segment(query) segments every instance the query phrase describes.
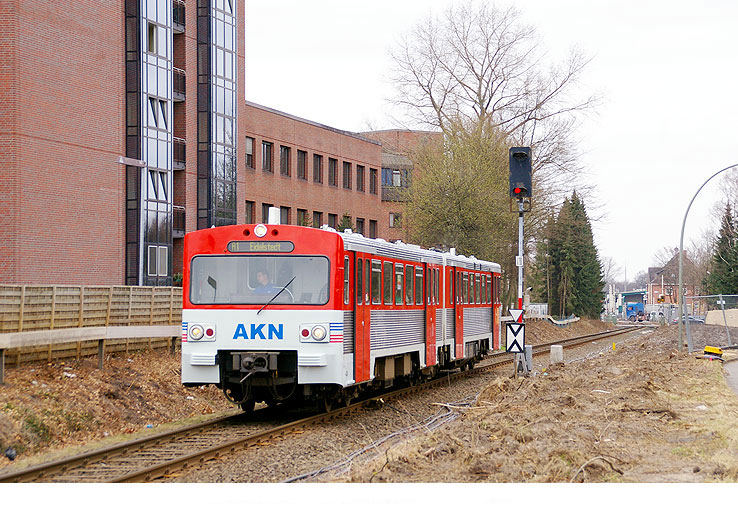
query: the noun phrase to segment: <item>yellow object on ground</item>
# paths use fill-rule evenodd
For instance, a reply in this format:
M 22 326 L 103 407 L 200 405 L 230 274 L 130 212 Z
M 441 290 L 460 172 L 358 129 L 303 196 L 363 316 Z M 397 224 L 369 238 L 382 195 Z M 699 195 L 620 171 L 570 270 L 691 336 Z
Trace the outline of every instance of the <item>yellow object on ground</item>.
M 706 346 L 704 350 L 704 354 L 709 355 L 720 357 L 722 357 L 723 351 L 721 348 L 717 347 L 710 346 Z

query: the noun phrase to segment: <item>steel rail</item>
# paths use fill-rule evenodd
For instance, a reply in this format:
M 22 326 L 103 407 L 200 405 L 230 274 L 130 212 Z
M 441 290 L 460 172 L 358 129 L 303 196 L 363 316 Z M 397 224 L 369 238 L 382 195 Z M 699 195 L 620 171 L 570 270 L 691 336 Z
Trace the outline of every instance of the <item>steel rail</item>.
M 393 399 L 404 395 L 423 391 L 462 377 L 466 377 L 502 366 L 514 362 L 505 351 L 491 353 L 485 358 L 493 362 L 465 371 L 450 373 L 424 383 L 402 388 L 391 392 L 375 396 L 348 406 L 288 423 L 260 432 L 229 440 L 217 445 L 197 451 L 106 480 L 103 482 L 147 482 L 175 471 L 219 457 L 224 454 L 260 445 L 267 440 L 283 436 L 314 423 L 323 422 L 347 415 L 365 406 L 374 405 L 384 399 Z M 154 446 L 172 442 L 176 438 L 202 432 L 219 426 L 242 415 L 241 411 L 197 424 L 84 453 L 68 458 L 30 467 L 25 469 L 0 475 L 0 482 L 8 482 L 51 481 L 53 475 L 68 472 L 77 467 L 90 465 L 115 457 L 142 450 L 149 446 Z M 533 345 L 533 355 L 540 355 L 553 345 L 561 345 L 569 348 L 584 343 L 649 327 L 639 326 L 627 326 L 613 331 L 607 331 Z

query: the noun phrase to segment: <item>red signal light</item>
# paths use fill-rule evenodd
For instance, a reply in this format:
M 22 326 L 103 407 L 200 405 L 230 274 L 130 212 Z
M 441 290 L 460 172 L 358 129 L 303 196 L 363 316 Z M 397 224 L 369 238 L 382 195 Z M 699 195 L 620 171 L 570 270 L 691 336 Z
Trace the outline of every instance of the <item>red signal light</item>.
M 517 187 L 513 189 L 515 194 L 520 194 L 522 190 L 520 189 L 522 188 Z

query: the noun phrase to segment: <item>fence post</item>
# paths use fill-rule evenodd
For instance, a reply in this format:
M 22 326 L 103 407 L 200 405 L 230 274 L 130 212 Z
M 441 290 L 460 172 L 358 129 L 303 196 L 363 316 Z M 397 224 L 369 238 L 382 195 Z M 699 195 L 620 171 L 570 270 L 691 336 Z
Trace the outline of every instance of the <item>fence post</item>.
M 55 316 L 56 296 L 57 286 L 53 284 L 52 289 L 51 311 L 50 327 L 53 331 L 54 327 Z
M 108 299 L 106 315 L 105 325 L 107 328 L 110 324 L 110 317 L 112 304 L 114 287 L 111 285 L 109 292 Z
M 79 314 L 78 325 L 79 327 L 83 327 L 83 320 L 84 298 L 84 286 L 80 286 L 80 303 Z
M 104 339 L 100 339 L 99 341 L 98 339 L 98 369 L 103 370 L 104 352 L 105 348 Z
M 22 285 L 21 290 L 20 304 L 19 315 L 19 320 L 18 331 L 21 332 L 23 331 L 24 305 L 26 289 L 26 285 Z

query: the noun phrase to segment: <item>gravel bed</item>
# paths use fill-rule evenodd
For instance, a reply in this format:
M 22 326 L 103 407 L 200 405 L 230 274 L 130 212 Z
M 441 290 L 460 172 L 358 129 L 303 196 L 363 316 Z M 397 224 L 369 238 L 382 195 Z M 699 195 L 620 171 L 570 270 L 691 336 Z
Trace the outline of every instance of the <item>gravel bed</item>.
M 340 418 L 328 423 L 317 424 L 299 433 L 273 440 L 272 445 L 234 453 L 230 458 L 210 462 L 196 470 L 191 470 L 162 480 L 166 482 L 280 482 L 288 480 L 331 481 L 333 476 L 355 465 L 362 464 L 379 454 L 389 445 L 405 438 L 404 430 L 431 429 L 436 425 L 445 423 L 460 414 L 439 404 L 459 406 L 470 403 L 487 386 L 500 377 L 512 377 L 512 366 L 505 366 L 496 370 L 452 382 L 448 385 L 378 404 L 376 408 L 363 409 L 349 417 Z M 565 352 L 565 362 L 581 360 L 611 347 L 612 342 L 618 343 L 641 340 L 642 330 L 585 344 Z M 545 373 L 549 358 L 546 354 L 534 357 L 534 375 Z M 303 479 L 299 477 L 334 465 L 341 466 L 324 474 Z M 350 458 L 354 454 L 364 450 L 365 454 Z M 379 442 L 389 436 L 392 440 Z

